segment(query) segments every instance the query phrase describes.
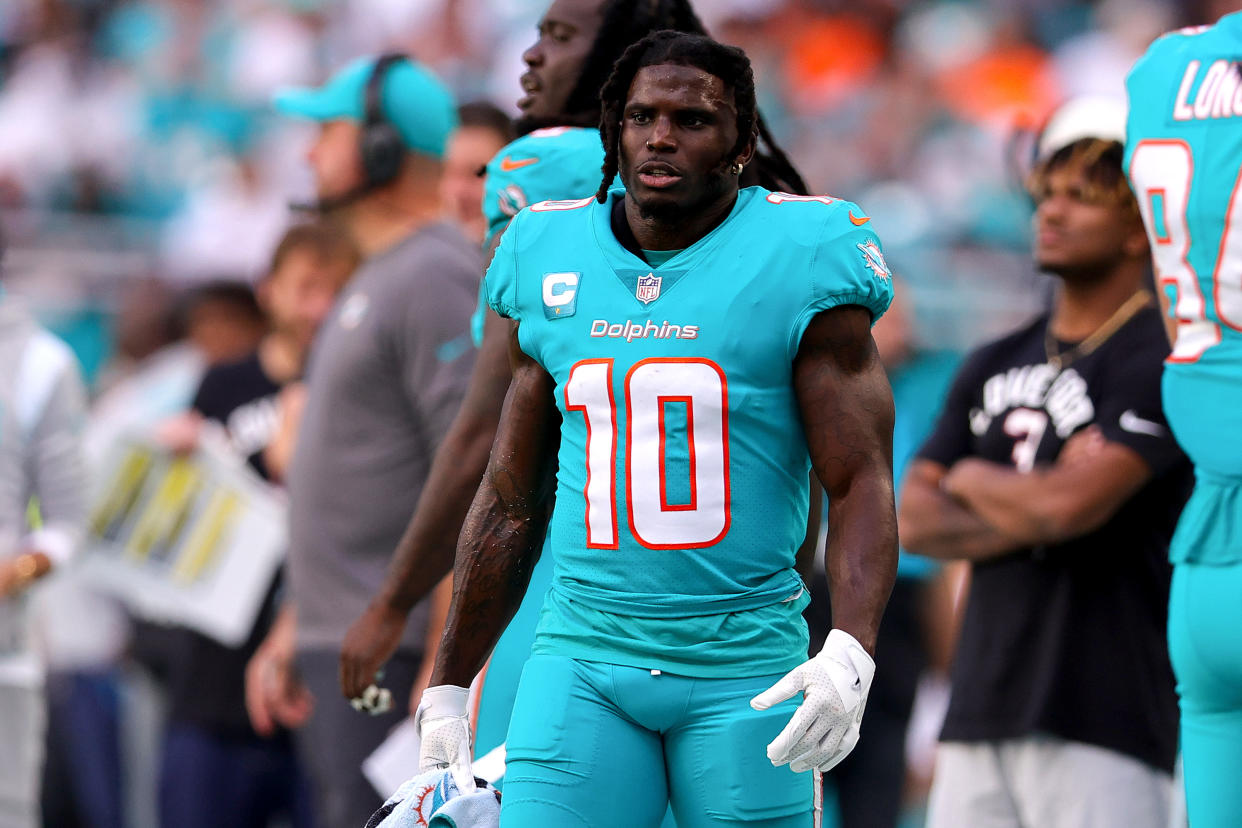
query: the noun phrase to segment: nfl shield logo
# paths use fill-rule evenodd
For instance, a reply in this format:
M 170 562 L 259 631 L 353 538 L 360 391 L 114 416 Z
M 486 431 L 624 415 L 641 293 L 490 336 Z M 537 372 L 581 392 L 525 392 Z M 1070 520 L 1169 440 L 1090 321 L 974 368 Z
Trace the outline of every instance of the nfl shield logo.
M 659 297 L 662 277 L 655 276 L 652 272 L 646 276 L 639 278 L 637 282 L 636 294 L 636 298 L 647 305 Z

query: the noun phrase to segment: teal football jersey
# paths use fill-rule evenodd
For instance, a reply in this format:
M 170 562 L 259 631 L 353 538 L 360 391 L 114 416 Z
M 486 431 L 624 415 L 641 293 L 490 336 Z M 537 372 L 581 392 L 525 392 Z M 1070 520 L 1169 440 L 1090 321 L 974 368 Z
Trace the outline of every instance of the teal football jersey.
M 597 190 L 601 181 L 604 152 L 598 129 L 551 127 L 534 131 L 506 145 L 486 166 L 483 209 L 487 222 L 486 249 L 515 215 L 530 204 L 551 200 L 559 200 L 583 197 Z M 486 306 L 481 290 L 479 304 L 471 321 L 471 333 L 476 346 L 482 343 Z
M 488 224 L 487 243 L 523 208 L 540 201 L 580 198 L 594 193 L 600 186 L 604 156 L 604 151 L 598 129 L 564 127 L 553 127 L 536 130 L 519 138 L 504 147 L 486 166 L 483 211 Z
M 713 231 L 657 268 L 624 249 L 610 229 L 611 204 L 624 193 L 616 188 L 603 206 L 592 199 L 538 203 L 515 218 L 505 233 L 484 282 L 490 304 L 499 314 L 519 321 L 519 345 L 554 377 L 556 402 L 563 417 L 555 508 L 548 533 L 556 564 L 552 589 L 559 597 L 601 611 L 639 618 L 671 619 L 756 609 L 787 600 L 801 588 L 792 563 L 806 529 L 809 459 L 792 384 L 792 364 L 805 328 L 817 312 L 842 304 L 862 305 L 877 319 L 892 300 L 892 283 L 878 239 L 855 204 L 826 197 L 791 196 L 754 187 L 742 190 L 730 215 Z
M 1182 30 L 1157 39 L 1126 79 L 1129 102 L 1125 163 L 1147 230 L 1159 283 L 1169 297 L 1177 324 L 1177 338 L 1164 373 L 1163 392 L 1166 416 L 1178 440 L 1201 473 L 1242 476 L 1242 187 L 1242 64 L 1242 12 L 1223 17 L 1215 26 Z

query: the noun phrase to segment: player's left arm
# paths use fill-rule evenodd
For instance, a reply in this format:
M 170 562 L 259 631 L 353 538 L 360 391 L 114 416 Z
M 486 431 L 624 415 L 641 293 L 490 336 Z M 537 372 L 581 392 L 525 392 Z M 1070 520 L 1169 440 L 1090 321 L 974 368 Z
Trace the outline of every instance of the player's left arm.
M 829 535 L 825 553 L 835 627 L 853 636 L 868 653 L 873 653 L 880 620 L 895 578 L 898 548 L 892 465 L 893 404 L 891 390 L 870 332 L 871 314 L 862 306 L 846 305 L 821 312 L 812 320 L 804 335 L 794 365 L 794 384 L 812 463 L 829 497 Z
M 872 659 L 880 620 L 896 575 L 898 547 L 892 472 L 893 397 L 871 334 L 871 311 L 859 305 L 843 305 L 820 312 L 812 319 L 801 340 L 794 364 L 794 385 L 813 466 L 829 497 L 829 533 L 826 560 L 835 625 L 821 651 L 750 702 L 760 711 L 801 692 L 805 698 L 787 726 L 767 748 L 773 765 L 789 764 L 796 773 L 813 768 L 826 772 L 842 760 L 856 745 L 864 707 L 875 667 Z

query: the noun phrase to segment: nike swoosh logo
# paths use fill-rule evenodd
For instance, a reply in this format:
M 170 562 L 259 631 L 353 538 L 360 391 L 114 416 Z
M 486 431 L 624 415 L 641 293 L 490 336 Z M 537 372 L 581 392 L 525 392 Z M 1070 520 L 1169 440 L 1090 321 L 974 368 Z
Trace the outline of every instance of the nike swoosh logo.
M 539 159 L 537 157 L 533 157 L 515 160 L 506 155 L 501 161 L 500 166 L 501 170 L 507 172 L 513 171 L 537 163 Z
M 1164 436 L 1166 429 L 1161 424 L 1139 417 L 1134 410 L 1130 409 L 1123 412 L 1119 419 L 1119 425 L 1123 430 L 1133 433 L 1159 437 Z
M 870 221 L 870 217 L 864 216 L 860 218 L 855 216 L 851 211 L 847 211 L 849 219 L 855 226 L 861 226 Z

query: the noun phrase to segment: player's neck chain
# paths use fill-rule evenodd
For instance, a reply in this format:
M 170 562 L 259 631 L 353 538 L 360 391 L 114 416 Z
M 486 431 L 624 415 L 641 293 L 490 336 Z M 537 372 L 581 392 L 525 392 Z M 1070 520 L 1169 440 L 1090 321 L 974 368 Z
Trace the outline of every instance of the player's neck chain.
M 1085 339 L 1064 351 L 1059 351 L 1059 346 L 1052 332 L 1051 319 L 1045 329 L 1044 342 L 1047 361 L 1054 369 L 1060 371 L 1076 360 L 1093 352 L 1136 314 L 1151 303 L 1153 296 L 1147 289 L 1140 289 L 1127 299 L 1116 311 Z

